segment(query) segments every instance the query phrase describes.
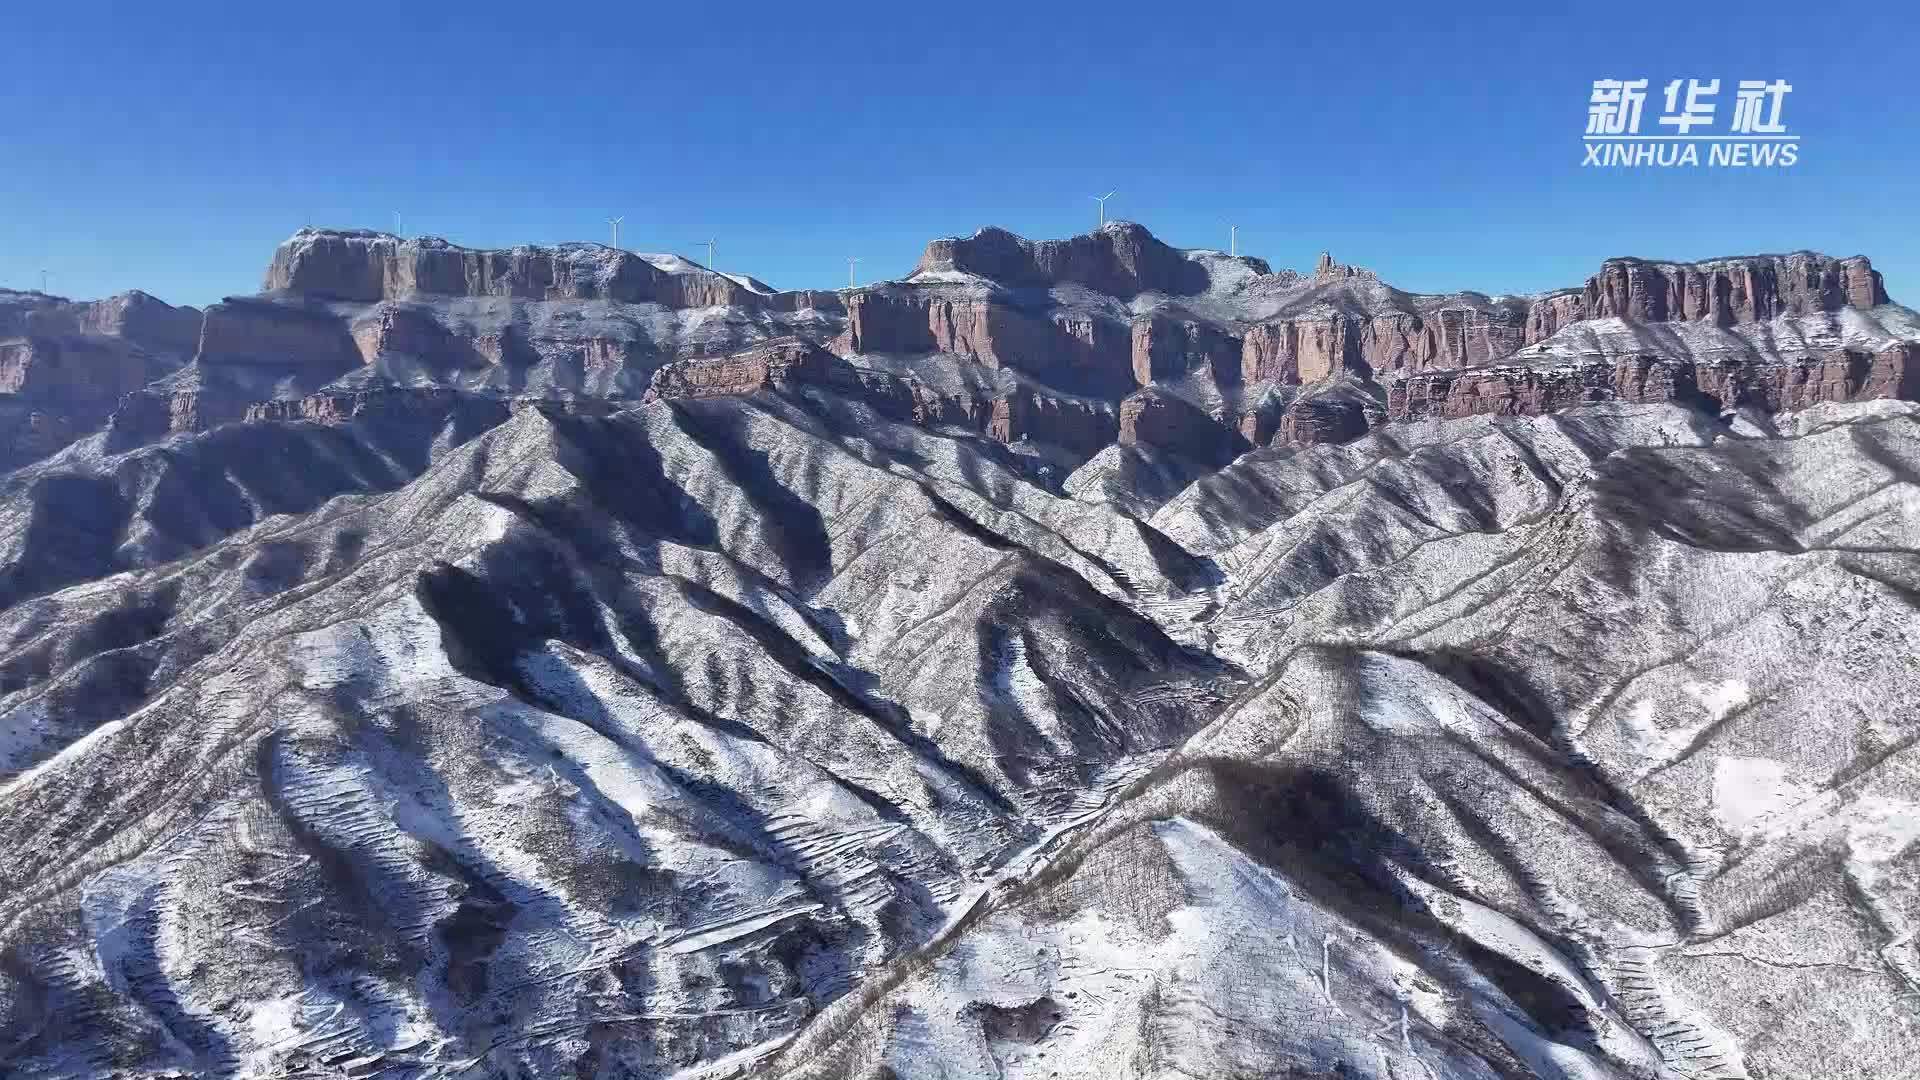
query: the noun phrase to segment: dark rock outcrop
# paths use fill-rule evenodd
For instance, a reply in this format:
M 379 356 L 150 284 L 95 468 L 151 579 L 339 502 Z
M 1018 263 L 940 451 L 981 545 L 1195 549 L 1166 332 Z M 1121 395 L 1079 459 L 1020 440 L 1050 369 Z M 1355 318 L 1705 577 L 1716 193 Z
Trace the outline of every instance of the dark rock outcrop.
M 1329 393 L 1303 396 L 1290 403 L 1280 413 L 1277 427 L 1269 445 L 1287 447 L 1304 447 L 1319 444 L 1348 442 L 1361 437 L 1386 419 L 1386 410 L 1376 402 L 1363 396 L 1349 393 Z
M 77 335 L 66 337 L 28 337 L 0 343 L 0 392 L 73 412 L 90 413 L 91 407 L 110 403 L 169 370 L 144 351 L 111 338 Z
M 78 429 L 74 419 L 69 413 L 36 406 L 29 402 L 17 399 L 0 398 L 0 464 L 10 467 L 43 458 L 67 446 L 85 432 Z
M 284 369 L 314 381 L 316 387 L 362 364 L 362 357 L 343 320 L 325 308 L 250 298 L 229 298 L 206 308 L 197 360 L 202 365 Z
M 107 447 L 110 452 L 117 452 L 163 439 L 173 434 L 205 430 L 218 424 L 239 419 L 245 414 L 245 403 L 224 401 L 216 397 L 210 409 L 203 402 L 203 395 L 197 390 L 171 391 L 149 387 L 128 395 L 122 400 L 106 422 Z
M 1239 434 L 1191 402 L 1157 387 L 1149 387 L 1132 394 L 1121 403 L 1119 415 L 1119 442 L 1126 446 L 1142 445 L 1166 451 L 1209 466 L 1223 465 L 1248 446 Z
M 1438 371 L 1411 376 L 1389 391 L 1388 416 L 1394 420 L 1454 418 L 1480 414 L 1534 416 L 1581 405 L 1615 401 L 1635 403 L 1692 402 L 1698 393 L 1692 364 L 1650 357 L 1644 357 L 1612 364 L 1598 363 L 1549 368 L 1504 366 L 1453 371 Z
M 1390 390 L 1389 415 L 1394 420 L 1461 417 L 1474 414 L 1539 415 L 1577 405 L 1604 402 L 1693 404 L 1716 410 L 1754 408 L 1768 413 L 1801 410 L 1815 404 L 1920 398 L 1920 346 L 1904 342 L 1878 352 L 1843 350 L 1777 361 L 1735 360 L 1693 362 L 1650 356 L 1547 367 L 1499 366 L 1467 370 L 1430 372 L 1410 377 Z
M 993 399 L 987 434 L 1005 444 L 1028 440 L 1060 446 L 1079 454 L 1089 456 L 1115 441 L 1119 433 L 1119 419 L 1113 406 L 1106 403 L 1052 395 L 1029 389 L 1023 389 Z
M 691 398 L 742 395 L 780 388 L 798 382 L 825 383 L 832 356 L 818 346 L 795 340 L 780 340 L 718 358 L 694 358 L 676 361 L 656 370 L 644 400 Z
M 510 411 L 506 402 L 445 388 L 395 388 L 383 387 L 356 391 L 324 392 L 297 398 L 257 402 L 247 406 L 241 418 L 247 422 L 270 421 L 302 421 L 336 426 L 362 419 L 378 421 L 440 421 L 458 413 L 473 413 L 486 427 L 504 420 Z
M 828 370 L 826 384 L 845 396 L 864 401 L 885 417 L 928 427 L 971 430 L 1009 444 L 1030 440 L 1064 448 L 1077 455 L 1088 456 L 1115 442 L 1120 430 L 1116 406 L 1104 401 L 1053 394 L 1018 382 L 1010 390 L 986 386 L 936 387 L 912 373 L 903 374 L 835 361 Z
M 479 368 L 503 362 L 513 352 L 508 341 L 511 328 L 486 335 L 462 336 L 454 333 L 427 309 L 413 305 L 382 304 L 353 323 L 351 335 L 362 360 L 370 364 L 383 355 L 400 355 L 418 358 L 436 367 L 463 369 Z

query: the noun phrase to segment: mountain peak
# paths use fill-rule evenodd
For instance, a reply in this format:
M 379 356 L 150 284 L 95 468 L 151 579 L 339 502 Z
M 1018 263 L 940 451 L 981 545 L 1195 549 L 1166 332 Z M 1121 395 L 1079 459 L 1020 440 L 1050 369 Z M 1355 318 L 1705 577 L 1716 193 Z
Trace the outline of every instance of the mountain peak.
M 968 273 L 1014 288 L 1042 288 L 1075 283 L 1125 300 L 1145 291 L 1187 296 L 1204 291 L 1210 279 L 1205 267 L 1153 236 L 1144 226 L 1128 221 L 1108 221 L 1094 231 L 1062 239 L 1032 241 L 998 226 L 984 227 L 967 238 L 944 238 L 931 241 L 915 269 L 914 275 L 948 272 Z

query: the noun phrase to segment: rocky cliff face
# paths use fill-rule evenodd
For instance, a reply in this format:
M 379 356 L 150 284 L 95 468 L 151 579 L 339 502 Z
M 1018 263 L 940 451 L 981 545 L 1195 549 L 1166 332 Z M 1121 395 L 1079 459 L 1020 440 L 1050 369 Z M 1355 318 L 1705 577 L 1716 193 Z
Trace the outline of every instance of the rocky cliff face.
M 1179 379 L 1201 371 L 1220 385 L 1230 385 L 1241 381 L 1244 349 L 1242 341 L 1219 328 L 1195 321 L 1171 318 L 1156 313 L 1137 318 L 1132 323 L 1131 367 L 1136 382 L 1141 388 L 1159 380 Z
M 1841 259 L 1804 252 L 1685 264 L 1612 259 L 1578 291 L 1567 290 L 1530 298 L 1477 296 L 1418 297 L 1383 288 L 1373 276 L 1323 257 L 1300 312 L 1255 325 L 1246 335 L 1242 365 L 1245 381 L 1313 382 L 1343 374 L 1383 377 L 1496 363 L 1581 321 L 1619 317 L 1636 323 L 1697 322 L 1726 326 L 1849 308 L 1868 309 L 1889 302 L 1879 277 L 1865 257 Z
M 1286 385 L 1315 382 L 1340 375 L 1384 376 L 1493 362 L 1526 344 L 1525 314 L 1511 309 L 1442 308 L 1421 313 L 1404 311 L 1370 317 L 1335 313 L 1295 317 L 1253 327 L 1246 335 L 1242 358 L 1242 377 L 1249 382 L 1269 381 Z
M 0 468 L 8 468 L 43 457 L 103 425 L 120 399 L 179 368 L 197 349 L 201 313 L 193 308 L 174 308 L 138 290 L 94 302 L 77 302 L 41 294 L 0 290 L 0 402 Z
M 263 283 L 266 291 L 362 302 L 430 296 L 510 297 L 533 300 L 604 300 L 634 304 L 649 303 L 677 309 L 715 307 L 786 311 L 839 306 L 835 293 L 814 291 L 779 293 L 750 278 L 723 275 L 671 256 L 648 256 L 592 244 L 488 250 L 463 248 L 434 237 L 404 239 L 385 233 L 307 229 L 295 234 L 276 251 Z
M 1776 362 L 1734 360 L 1692 363 L 1653 357 L 1545 368 L 1499 366 L 1477 370 L 1433 372 L 1411 377 L 1391 390 L 1389 418 L 1397 420 L 1489 414 L 1538 416 L 1583 404 L 1612 401 L 1697 403 L 1715 411 L 1748 408 L 1767 413 L 1798 411 L 1820 404 L 1920 399 L 1920 352 L 1914 345 L 1898 345 L 1876 352 L 1853 350 Z
M 1435 372 L 1412 376 L 1390 390 L 1388 413 L 1393 420 L 1464 417 L 1473 415 L 1538 416 L 1582 405 L 1615 401 L 1641 403 L 1692 402 L 1699 392 L 1692 365 L 1658 359 L 1646 358 L 1612 364 L 1590 364 L 1558 369 L 1499 367 L 1474 370 Z
M 1802 410 L 1821 403 L 1841 403 L 1880 400 L 1920 400 L 1920 344 L 1901 343 L 1875 351 L 1848 349 L 1788 361 L 1753 363 L 1731 361 L 1694 365 L 1695 381 L 1701 393 L 1722 408 L 1751 408 L 1770 413 Z
M 1218 468 L 1231 460 L 1248 445 L 1236 430 L 1182 398 L 1152 386 L 1128 396 L 1120 405 L 1118 438 L 1121 446 L 1144 446 L 1167 452 L 1206 466 Z
M 204 365 L 283 369 L 297 374 L 320 385 L 347 372 L 364 361 L 344 323 L 334 313 L 317 307 L 262 300 L 232 298 L 206 308 L 196 362 Z
M 17 293 L 0 310 L 0 390 L 20 399 L 8 428 L 17 460 L 111 422 L 116 443 L 298 413 L 332 393 L 359 394 L 378 386 L 455 390 L 506 400 L 619 401 L 836 385 L 892 415 L 1094 453 L 1114 438 L 1215 459 L 1223 446 L 1304 446 L 1354 438 L 1386 419 L 1485 412 L 1531 413 L 1594 400 L 1733 402 L 1769 409 L 1915 393 L 1907 365 L 1920 325 L 1874 323 L 1888 298 L 1869 261 L 1798 253 L 1683 264 L 1611 259 L 1581 288 L 1528 297 L 1408 294 L 1326 253 L 1310 273 L 1274 272 L 1261 260 L 1172 248 L 1133 223 L 1117 222 L 1081 237 L 1033 242 L 995 228 L 930 244 L 911 278 L 838 293 L 778 292 L 751 278 L 716 274 L 678 256 L 638 254 L 590 244 L 486 250 L 370 232 L 301 230 L 275 251 L 262 298 L 232 298 L 202 312 L 171 308 L 137 292 L 87 306 Z M 191 355 L 191 377 L 169 376 Z M 854 362 L 822 367 L 825 353 Z
M 1027 309 L 1014 306 L 1013 299 L 997 291 L 891 288 L 856 291 L 847 299 L 847 330 L 832 344 L 841 355 L 943 353 L 991 368 L 1013 368 L 1060 389 L 1116 396 L 1126 391 L 1131 344 L 1128 328 L 1110 317 L 1067 310 Z
M 198 389 L 145 388 L 123 398 L 105 424 L 107 447 L 116 452 L 158 441 L 175 434 L 204 431 L 212 427 L 242 419 L 248 414 L 250 395 L 205 394 Z M 294 418 L 290 416 L 262 412 L 260 418 Z M 292 409 L 295 403 L 274 403 Z
M 664 366 L 655 373 L 645 400 L 738 396 L 779 389 L 800 382 L 825 383 L 832 357 L 819 347 L 805 342 L 789 340 L 769 343 L 723 357 L 679 360 Z
M 1865 309 L 1889 302 L 1879 275 L 1864 256 L 1839 260 L 1806 251 L 1783 256 L 1756 256 L 1689 264 L 1657 263 L 1634 259 L 1609 259 L 1598 274 L 1588 280 L 1582 298 L 1579 318 L 1621 317 L 1646 322 L 1697 320 L 1724 325 L 1765 321 L 1783 315 L 1805 314 L 1849 307 Z
M 1117 222 L 1078 238 L 1034 242 L 997 229 L 931 242 L 910 279 L 837 294 L 781 294 L 664 256 L 639 256 L 591 245 L 485 252 L 373 234 L 301 233 L 281 247 L 267 278 L 272 289 L 387 302 L 353 325 L 359 356 L 434 357 L 445 372 L 476 372 L 518 356 L 565 355 L 590 393 L 605 393 L 627 373 L 698 358 L 698 366 L 673 368 L 667 379 L 707 371 L 719 386 L 764 384 L 751 371 L 714 368 L 712 358 L 746 355 L 756 344 L 736 337 L 658 346 L 631 335 L 579 336 L 535 345 L 517 323 L 482 337 L 428 313 L 391 303 L 395 297 L 505 297 L 538 304 L 600 298 L 616 303 L 722 307 L 743 312 L 806 311 L 823 318 L 778 330 L 844 357 L 937 357 L 1029 378 L 1042 387 L 1020 395 L 932 389 L 923 382 L 867 378 L 875 401 L 898 403 L 910 416 L 955 418 L 987 432 L 1035 435 L 1019 401 L 1065 403 L 1089 396 L 1114 402 L 1115 434 L 1142 433 L 1155 445 L 1203 446 L 1212 457 L 1223 439 L 1297 446 L 1355 437 L 1389 416 L 1540 410 L 1592 400 L 1813 401 L 1796 371 L 1827 363 L 1816 350 L 1757 358 L 1773 371 L 1687 372 L 1643 386 L 1635 354 L 1606 352 L 1580 359 L 1577 372 L 1450 374 L 1498 365 L 1539 367 L 1527 350 L 1560 357 L 1565 337 L 1610 319 L 1641 326 L 1673 324 L 1731 327 L 1881 305 L 1887 297 L 1868 261 L 1801 253 L 1685 264 L 1611 259 L 1583 287 L 1530 298 L 1408 294 L 1324 254 L 1310 275 L 1277 273 L 1258 261 L 1178 251 L 1134 224 Z M 1890 354 L 1853 380 L 1817 378 L 1819 399 L 1905 393 L 1900 356 Z M 1078 446 L 1106 421 L 1073 405 L 1068 440 Z M 1354 380 L 1378 388 L 1359 395 L 1312 390 Z M 1119 400 L 1135 388 L 1160 389 L 1129 406 Z M 662 393 L 684 397 L 691 387 L 661 384 Z M 1269 401 L 1269 389 L 1307 388 Z M 1690 398 L 1701 383 L 1725 389 Z

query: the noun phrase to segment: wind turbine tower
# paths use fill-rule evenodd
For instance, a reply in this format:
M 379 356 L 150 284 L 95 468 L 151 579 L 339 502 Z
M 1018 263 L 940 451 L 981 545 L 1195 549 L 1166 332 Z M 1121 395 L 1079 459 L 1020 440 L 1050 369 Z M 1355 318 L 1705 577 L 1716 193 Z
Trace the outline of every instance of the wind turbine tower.
M 861 260 L 856 257 L 848 257 L 849 275 L 849 289 L 857 288 L 855 265 Z
M 716 240 L 710 239 L 704 242 L 708 249 L 708 258 L 706 268 L 710 271 L 714 270 Z
M 608 219 L 612 233 L 612 247 L 617 250 L 620 248 L 619 234 L 620 226 L 624 219 L 624 215 Z
M 403 217 L 400 211 L 394 210 L 395 236 L 404 239 Z
M 1099 224 L 1102 228 L 1105 222 L 1104 211 L 1105 202 L 1112 197 L 1117 192 L 1113 191 L 1109 191 L 1106 195 L 1092 197 L 1099 205 Z
M 1237 256 L 1237 225 L 1230 225 L 1230 255 Z

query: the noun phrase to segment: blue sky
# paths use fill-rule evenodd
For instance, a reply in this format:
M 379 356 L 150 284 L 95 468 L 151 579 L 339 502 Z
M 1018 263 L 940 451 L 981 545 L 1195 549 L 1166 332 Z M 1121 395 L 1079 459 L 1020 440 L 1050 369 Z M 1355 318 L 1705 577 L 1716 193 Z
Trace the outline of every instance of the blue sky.
M 861 278 L 904 276 L 928 239 L 995 223 L 1036 238 L 1086 231 L 1095 221 L 1091 194 L 1118 189 L 1109 210 L 1180 246 L 1226 246 L 1228 221 L 1239 223 L 1242 251 L 1304 268 L 1322 248 L 1415 291 L 1527 292 L 1581 282 L 1606 255 L 1687 258 L 1802 247 L 1874 257 L 1896 299 L 1920 300 L 1920 151 L 1911 63 L 1920 17 L 1892 6 L 1583 7 L 1564 17 L 1530 8 L 1469 18 L 1431 5 L 1108 5 L 1065 13 L 1045 4 L 570 4 L 512 5 L 29 4 L 8 13 L 0 41 L 0 286 L 35 287 L 45 266 L 54 292 L 88 298 L 136 287 L 187 304 L 254 290 L 274 245 L 303 223 L 388 228 L 398 208 L 408 227 L 476 247 L 605 238 L 607 216 L 625 214 L 625 247 L 699 254 L 698 239 L 718 237 L 720 265 L 789 288 L 843 284 L 848 254 L 862 257 Z M 1803 139 L 1794 169 L 1582 170 L 1581 138 L 1593 79 L 1648 77 L 1648 130 L 1666 79 L 1720 77 L 1724 124 L 1734 80 L 1783 78 L 1794 85 L 1782 118 Z

